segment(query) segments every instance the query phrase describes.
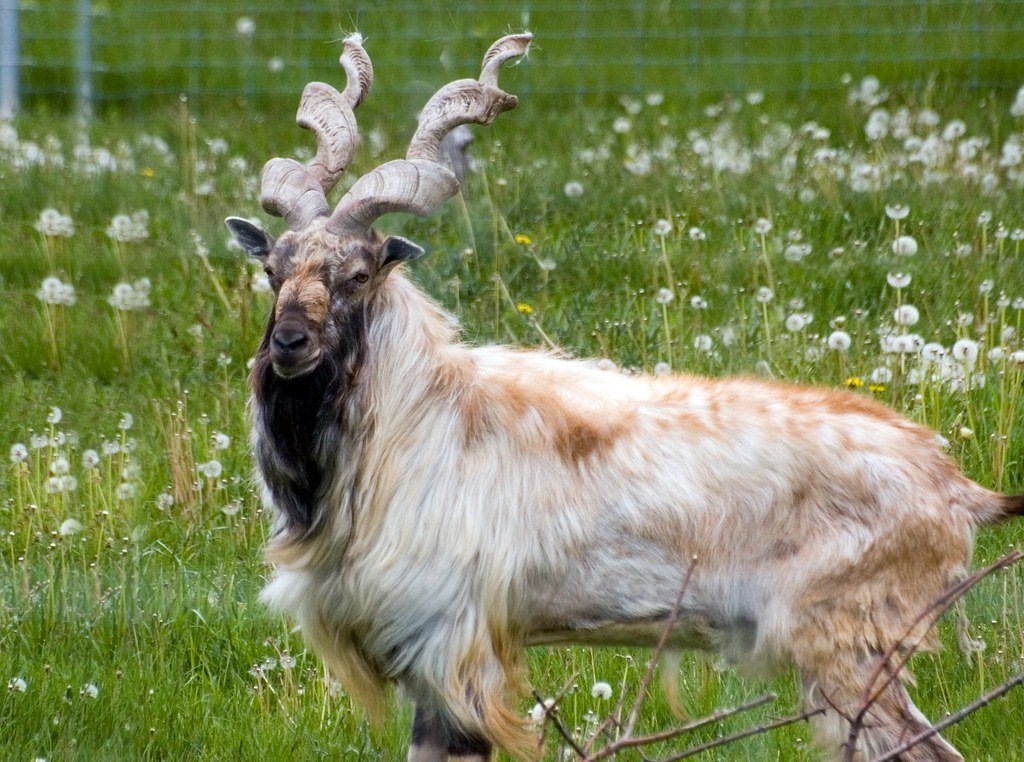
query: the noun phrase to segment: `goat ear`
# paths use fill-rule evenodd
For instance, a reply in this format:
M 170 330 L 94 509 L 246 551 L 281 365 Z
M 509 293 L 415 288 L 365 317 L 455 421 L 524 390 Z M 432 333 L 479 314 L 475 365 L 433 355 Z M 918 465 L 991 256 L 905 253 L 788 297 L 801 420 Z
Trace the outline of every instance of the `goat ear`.
M 395 264 L 416 259 L 424 255 L 425 250 L 416 244 L 400 236 L 391 236 L 383 243 L 383 253 L 384 257 L 381 267 L 388 267 Z
M 264 260 L 269 254 L 274 244 L 274 238 L 260 226 L 242 218 L 233 216 L 225 219 L 225 223 L 237 243 L 251 256 Z

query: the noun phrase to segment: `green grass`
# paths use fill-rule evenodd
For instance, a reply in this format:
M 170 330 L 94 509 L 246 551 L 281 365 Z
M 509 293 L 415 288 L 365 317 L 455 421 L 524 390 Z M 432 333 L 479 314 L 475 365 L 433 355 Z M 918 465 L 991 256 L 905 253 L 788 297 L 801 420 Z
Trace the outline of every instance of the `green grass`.
M 167 109 L 142 122 L 100 121 L 84 130 L 67 120 L 27 116 L 15 125 L 21 143 L 60 140 L 65 166 L 19 166 L 23 148 L 0 149 L 0 448 L 47 438 L 23 463 L 0 466 L 0 680 L 24 679 L 25 690 L 0 691 L 0 759 L 403 759 L 411 710 L 401 704 L 376 736 L 286 622 L 269 617 L 255 598 L 268 571 L 260 558 L 267 522 L 254 491 L 245 412 L 245 375 L 271 301 L 252 287 L 254 267 L 226 248 L 223 216 L 259 212 L 253 179 L 264 159 L 311 143 L 290 121 L 254 124 Z M 1008 492 L 1024 491 L 1023 365 L 1009 359 L 1021 346 L 1024 265 L 1019 242 L 996 232 L 1024 227 L 1024 202 L 1011 168 L 997 166 L 1002 143 L 1023 125 L 1009 116 L 1010 97 L 985 103 L 948 93 L 940 103 L 912 91 L 893 95 L 884 107 L 917 115 L 925 102 L 950 119 L 989 142 L 971 162 L 996 178 L 989 192 L 950 158 L 929 179 L 894 137 L 868 144 L 864 136 L 865 110 L 836 94 L 828 108 L 765 105 L 707 117 L 672 105 L 642 107 L 625 134 L 612 129 L 622 110 L 540 111 L 529 100 L 476 136 L 480 170 L 466 184 L 465 197 L 426 222 L 395 216 L 380 225 L 427 245 L 431 255 L 413 267 L 413 276 L 460 318 L 469 341 L 543 345 L 549 339 L 573 355 L 606 357 L 625 369 L 649 371 L 671 357 L 673 368 L 720 376 L 747 372 L 836 387 L 861 378 L 861 390 L 938 429 L 971 478 Z M 1024 668 L 1021 568 L 990 578 L 968 596 L 968 611 L 988 649 L 972 664 L 959 655 L 951 622 L 941 625 L 945 651 L 917 658 L 915 698 L 928 716 L 938 719 Z M 568 726 L 583 729 L 626 689 L 635 692 L 649 655 L 643 651 L 551 649 L 530 654 L 530 680 L 545 697 L 577 675 L 561 710 Z M 797 688 L 789 675 L 769 683 L 744 678 L 692 656 L 683 665 L 684 705 L 693 717 L 774 689 L 781 697 L 772 705 L 693 736 L 699 740 L 798 710 Z M 964 385 L 912 374 L 922 366 L 918 354 L 883 355 L 878 335 L 899 303 L 912 303 L 922 316 L 911 330 L 948 348 L 962 337 L 983 342 L 975 373 Z M 947 732 L 969 759 L 1024 759 L 1024 692 L 1017 691 Z M 806 726 L 797 725 L 723 749 L 719 759 L 812 759 Z M 404 151 L 405 124 L 371 99 L 358 114 L 365 131 L 382 129 L 380 155 L 365 141 L 350 176 Z M 81 135 L 133 163 L 94 175 L 75 167 L 74 144 Z M 143 209 L 151 214 L 147 240 L 117 246 L 104 234 L 113 216 Z M 116 282 L 151 280 L 150 307 L 119 313 L 107 301 Z M 1024 536 L 1020 523 L 980 532 L 976 563 L 991 561 Z M 896 229 L 884 206 L 899 203 L 911 208 L 901 227 L 921 244 L 916 256 L 898 259 L 890 250 Z M 32 226 L 46 206 L 72 216 L 76 233 L 69 239 L 43 237 Z M 706 164 L 694 145 L 703 137 L 751 165 L 744 174 Z M 46 307 L 35 293 L 49 274 L 75 285 L 75 305 Z M 864 193 L 850 188 L 855 156 L 877 167 L 883 181 Z M 673 720 L 657 690 L 645 704 L 642 728 L 663 728 Z M 50 494 L 46 484 L 65 456 L 77 488 Z M 835 324 L 850 332 L 853 347 L 845 355 L 824 345 Z M 786 260 L 790 230 L 812 249 L 800 263 Z M 914 278 L 899 294 L 887 284 L 887 273 L 900 270 Z M 616 687 L 612 702 L 590 698 L 596 679 Z M 787 331 L 786 318 L 805 311 L 814 317 L 802 331 Z M 636 176 L 624 164 L 648 153 L 650 172 Z M 155 134 L 170 145 L 161 159 L 142 136 Z M 101 451 L 100 465 L 87 470 L 80 461 L 89 448 Z M 209 257 L 198 258 L 190 230 L 207 242 Z M 197 470 L 214 459 L 223 466 L 217 479 Z M 811 119 L 832 132 L 827 138 L 800 127 Z M 753 230 L 760 216 L 774 224 L 763 240 Z M 59 527 L 72 517 L 82 531 L 62 537 Z M 754 294 L 771 283 L 775 298 L 762 305 Z M 893 377 L 872 385 L 871 373 L 888 366 Z M 570 199 L 562 188 L 574 179 L 583 194 Z M 714 344 L 710 353 L 693 346 L 706 333 Z M 667 235 L 653 232 L 659 218 L 672 222 Z M 215 431 L 231 438 L 226 449 L 215 448 Z M 674 293 L 664 306 L 655 297 L 661 287 Z M 54 405 L 63 411 L 59 423 L 46 422 Z M 815 154 L 822 146 L 836 149 L 835 160 Z M 995 345 L 1006 348 L 1002 359 L 986 355 Z

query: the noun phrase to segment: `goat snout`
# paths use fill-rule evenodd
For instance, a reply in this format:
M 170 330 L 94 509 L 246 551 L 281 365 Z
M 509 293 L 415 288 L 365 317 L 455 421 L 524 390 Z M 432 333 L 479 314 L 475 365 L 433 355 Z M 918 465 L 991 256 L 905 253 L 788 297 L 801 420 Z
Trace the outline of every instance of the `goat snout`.
M 282 378 L 292 378 L 304 375 L 314 369 L 321 358 L 315 337 L 305 325 L 297 322 L 287 321 L 276 326 L 271 334 L 270 347 L 270 355 L 275 373 Z
M 309 338 L 308 334 L 303 328 L 294 326 L 282 327 L 275 331 L 272 337 L 274 348 L 279 354 L 290 354 L 300 351 L 308 342 Z

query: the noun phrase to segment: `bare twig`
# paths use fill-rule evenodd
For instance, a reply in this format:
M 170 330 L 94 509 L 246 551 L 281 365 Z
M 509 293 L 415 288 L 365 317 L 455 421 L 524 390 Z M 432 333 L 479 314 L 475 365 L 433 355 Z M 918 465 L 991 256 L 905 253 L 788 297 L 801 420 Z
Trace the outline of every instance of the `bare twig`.
M 926 730 L 912 737 L 900 745 L 888 751 L 882 756 L 875 758 L 874 762 L 887 762 L 895 759 L 900 755 L 908 750 L 940 732 L 947 727 L 961 721 L 971 714 L 1024 683 L 1024 673 L 1020 673 L 1002 684 L 997 688 L 958 710 Z
M 532 693 L 537 703 L 545 707 L 545 720 L 550 722 L 580 758 L 585 758 L 585 753 L 561 722 L 556 712 L 558 704 L 578 677 L 578 673 L 573 673 L 562 688 L 548 706 L 539 692 L 535 688 Z
M 678 618 L 683 598 L 689 586 L 698 559 L 694 555 L 686 571 L 679 591 L 667 621 L 656 646 L 652 653 L 648 668 L 636 697 L 625 727 L 624 736 L 631 736 L 636 724 L 642 704 L 645 699 L 659 660 Z
M 659 762 L 674 762 L 703 752 L 724 745 L 743 739 L 770 731 L 783 726 L 804 720 L 824 712 L 825 708 L 815 708 L 790 717 L 783 718 L 761 725 L 734 733 L 697 746 L 691 747 L 675 755 L 665 758 Z
M 950 588 L 933 601 L 905 630 L 902 636 L 883 653 L 867 679 L 858 711 L 850 723 L 850 729 L 844 747 L 843 762 L 853 762 L 858 738 L 864 724 L 864 720 L 871 708 L 893 681 L 897 680 L 909 660 L 916 652 L 924 638 L 945 611 L 984 578 L 1019 561 L 1024 555 L 1020 550 L 1013 550 L 987 567 L 979 570 Z M 924 631 L 909 647 L 905 641 L 917 627 L 929 617 L 933 617 Z M 884 671 L 886 677 L 880 686 L 875 686 Z M 893 657 L 902 651 L 900 659 L 893 665 Z
M 736 707 L 717 710 L 713 713 L 692 722 L 662 731 L 646 735 L 619 739 L 613 747 L 609 747 L 589 758 L 587 762 L 595 762 L 620 751 L 625 748 L 637 747 L 670 740 L 684 734 L 774 701 L 778 698 L 776 694 L 770 693 L 759 696 Z
M 698 559 L 694 555 L 685 573 L 677 596 L 658 642 L 653 651 L 647 669 L 625 723 L 618 738 L 588 759 L 596 761 L 610 757 L 626 746 L 630 744 L 641 707 L 645 699 L 659 660 L 678 618 L 682 600 L 689 586 Z M 624 704 L 625 690 L 620 693 L 614 714 L 619 717 Z M 598 730 L 604 730 L 607 724 L 603 723 Z

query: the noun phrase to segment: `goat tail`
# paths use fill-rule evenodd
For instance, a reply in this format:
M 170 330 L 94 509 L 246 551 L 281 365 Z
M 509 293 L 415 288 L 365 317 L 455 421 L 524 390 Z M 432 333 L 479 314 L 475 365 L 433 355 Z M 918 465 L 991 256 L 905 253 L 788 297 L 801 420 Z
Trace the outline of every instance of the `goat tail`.
M 671 712 L 677 719 L 681 719 L 685 716 L 680 703 L 680 671 L 682 659 L 682 651 L 675 649 L 666 649 L 661 655 L 660 663 L 661 671 L 661 685 Z
M 1008 495 L 1002 495 L 985 490 L 984 498 L 971 501 L 967 506 L 979 525 L 994 524 L 1015 517 L 1024 517 L 1024 494 Z

